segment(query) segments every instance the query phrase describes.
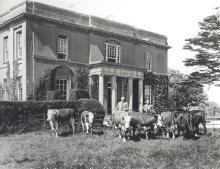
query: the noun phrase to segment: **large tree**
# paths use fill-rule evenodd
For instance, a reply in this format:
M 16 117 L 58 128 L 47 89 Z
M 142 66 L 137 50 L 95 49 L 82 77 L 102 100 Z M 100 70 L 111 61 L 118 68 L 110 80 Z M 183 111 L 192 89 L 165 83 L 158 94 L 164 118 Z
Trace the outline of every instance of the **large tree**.
M 191 74 L 191 78 L 193 78 L 199 80 L 204 84 L 211 84 L 215 83 L 215 84 L 219 85 L 220 79 L 220 18 L 218 14 L 217 13 L 215 14 L 204 18 L 202 22 L 199 22 L 200 30 L 200 31 L 196 37 L 187 39 L 186 40 L 187 43 L 185 44 L 184 49 L 189 50 L 195 53 L 194 57 L 188 58 L 184 61 L 186 66 L 190 66 L 197 67 L 199 69 Z
M 192 79 L 187 75 L 185 75 L 175 70 L 169 69 L 169 102 L 170 106 L 172 109 L 176 109 L 184 107 L 189 108 L 192 106 L 201 106 L 201 104 L 205 105 L 207 100 L 207 96 L 204 92 L 203 87 L 199 82 L 193 79 Z

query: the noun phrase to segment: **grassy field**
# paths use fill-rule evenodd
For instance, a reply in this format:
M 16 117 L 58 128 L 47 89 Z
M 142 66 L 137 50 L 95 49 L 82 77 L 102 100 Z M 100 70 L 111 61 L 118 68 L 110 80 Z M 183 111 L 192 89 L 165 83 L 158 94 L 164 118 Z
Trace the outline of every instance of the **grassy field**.
M 66 137 L 54 138 L 49 131 L 42 131 L 16 135 L 0 136 L 0 169 L 80 169 L 148 169 L 213 169 L 220 169 L 220 132 L 213 133 L 209 136 L 203 136 L 196 140 L 185 140 L 181 137 L 174 140 L 166 140 L 163 138 L 151 140 L 129 141 L 123 143 L 118 137 L 113 137 L 110 131 L 106 130 L 103 135 L 93 135 L 88 136 L 80 133 Z

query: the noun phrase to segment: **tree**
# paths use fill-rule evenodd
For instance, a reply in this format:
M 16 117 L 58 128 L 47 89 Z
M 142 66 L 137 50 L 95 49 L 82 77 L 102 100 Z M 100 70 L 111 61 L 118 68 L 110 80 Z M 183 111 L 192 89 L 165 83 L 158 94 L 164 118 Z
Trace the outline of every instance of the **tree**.
M 170 107 L 175 109 L 185 107 L 190 108 L 190 106 L 199 105 L 202 103 L 206 104 L 204 103 L 207 101 L 207 97 L 205 93 L 204 94 L 203 86 L 198 82 L 192 79 L 187 75 L 185 75 L 175 70 L 169 70 L 169 101 Z
M 198 23 L 200 27 L 200 31 L 197 36 L 197 37 L 186 39 L 186 44 L 184 45 L 184 49 L 191 51 L 195 53 L 195 56 L 184 60 L 186 66 L 192 66 L 200 68 L 198 69 L 200 70 L 194 72 L 191 74 L 191 78 L 194 79 L 199 80 L 201 83 L 206 84 L 214 84 L 214 83 L 218 86 L 219 86 L 218 82 L 220 81 L 220 18 L 218 14 L 214 14 L 203 19 L 203 21 Z

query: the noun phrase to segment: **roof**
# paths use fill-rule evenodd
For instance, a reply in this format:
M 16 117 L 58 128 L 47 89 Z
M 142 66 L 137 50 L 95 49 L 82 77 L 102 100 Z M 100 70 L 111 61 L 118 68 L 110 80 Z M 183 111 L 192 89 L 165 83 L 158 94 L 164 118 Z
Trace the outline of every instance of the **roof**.
M 82 28 L 101 31 L 108 32 L 128 37 L 157 45 L 160 45 L 161 47 L 170 48 L 167 43 L 167 37 L 163 35 L 155 33 L 141 29 L 135 28 L 135 27 L 99 17 L 87 15 L 56 7 L 36 2 L 30 1 L 25 1 L 11 8 L 6 12 L 0 15 L 0 28 L 3 27 L 13 21 L 16 17 L 25 15 L 28 16 L 42 18 L 64 24 L 69 24 L 81 27 Z

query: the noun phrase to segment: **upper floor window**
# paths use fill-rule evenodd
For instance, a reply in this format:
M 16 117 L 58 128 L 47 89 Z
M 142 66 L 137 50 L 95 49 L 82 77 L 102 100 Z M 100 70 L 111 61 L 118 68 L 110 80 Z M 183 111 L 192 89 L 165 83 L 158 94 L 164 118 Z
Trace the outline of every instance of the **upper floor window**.
M 7 62 L 8 60 L 9 51 L 8 48 L 8 36 L 7 36 L 3 38 L 3 62 Z
M 57 50 L 58 56 L 57 54 L 58 59 L 66 59 L 68 55 L 68 40 L 67 36 L 59 35 L 57 40 L 58 40 L 57 44 L 58 43 Z
M 147 70 L 151 70 L 152 68 L 152 52 L 148 51 L 146 51 L 145 54 L 145 67 Z
M 22 58 L 22 31 L 20 30 L 21 31 L 17 31 L 16 34 L 16 58 Z
M 114 41 L 108 41 L 106 42 L 105 43 L 105 51 L 106 61 L 118 63 L 120 63 L 120 44 L 118 42 Z

